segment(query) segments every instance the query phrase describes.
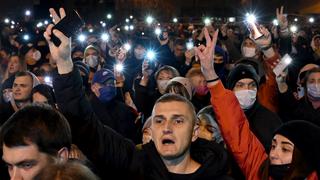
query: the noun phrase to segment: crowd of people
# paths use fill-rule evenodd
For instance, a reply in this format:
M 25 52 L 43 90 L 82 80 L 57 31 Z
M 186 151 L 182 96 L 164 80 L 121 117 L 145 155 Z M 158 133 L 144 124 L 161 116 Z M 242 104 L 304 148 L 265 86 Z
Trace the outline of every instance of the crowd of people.
M 275 12 L 279 26 L 260 25 L 256 22 L 252 24 L 228 24 L 218 25 L 213 22 L 205 25 L 157 25 L 138 28 L 130 33 L 124 33 L 115 26 L 108 30 L 109 41 L 103 41 L 98 34 L 91 34 L 84 42 L 80 42 L 53 27 L 68 16 L 63 8 L 49 11 L 54 22 L 29 41 L 24 41 L 19 34 L 6 27 L 2 29 L 0 56 L 0 77 L 1 92 L 0 111 L 1 179 L 94 179 L 221 179 L 278 180 L 300 179 L 317 180 L 320 176 L 320 31 L 316 26 L 305 27 L 294 33 L 290 31 L 288 19 L 282 7 Z M 61 42 L 58 46 L 52 39 L 55 35 Z M 155 26 L 161 31 L 156 35 L 152 33 Z M 284 60 L 289 57 L 291 64 Z

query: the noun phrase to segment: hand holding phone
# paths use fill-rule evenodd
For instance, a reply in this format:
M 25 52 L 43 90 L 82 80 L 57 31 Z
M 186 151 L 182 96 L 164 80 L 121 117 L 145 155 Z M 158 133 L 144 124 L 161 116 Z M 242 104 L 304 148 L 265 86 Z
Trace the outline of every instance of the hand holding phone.
M 60 31 L 66 36 L 69 38 L 77 32 L 81 27 L 84 23 L 82 19 L 76 10 L 72 10 L 71 12 L 67 13 L 66 14 L 64 17 L 61 17 L 61 20 L 55 24 L 52 30 L 56 29 Z M 52 33 L 51 37 L 51 41 L 57 46 L 59 46 L 61 43 L 59 39 Z

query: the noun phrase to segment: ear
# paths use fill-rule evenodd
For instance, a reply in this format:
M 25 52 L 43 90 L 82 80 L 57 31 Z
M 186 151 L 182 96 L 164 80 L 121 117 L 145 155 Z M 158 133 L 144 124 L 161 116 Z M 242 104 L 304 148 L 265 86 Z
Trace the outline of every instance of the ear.
M 199 131 L 199 126 L 197 122 L 194 126 L 192 136 L 192 142 L 196 141 L 198 137 Z
M 58 158 L 62 160 L 63 161 L 67 161 L 68 160 L 69 152 L 67 148 L 65 147 L 61 148 L 58 152 Z

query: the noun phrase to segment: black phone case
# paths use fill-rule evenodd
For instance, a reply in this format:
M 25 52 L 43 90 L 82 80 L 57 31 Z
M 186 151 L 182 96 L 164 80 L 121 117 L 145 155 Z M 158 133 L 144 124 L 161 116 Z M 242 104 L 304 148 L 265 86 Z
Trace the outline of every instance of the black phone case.
M 66 17 L 60 20 L 60 22 L 55 25 L 52 30 L 56 29 L 60 31 L 66 36 L 69 38 L 70 37 L 76 33 L 83 25 L 84 23 L 82 19 L 78 13 L 74 10 L 73 10 L 69 13 L 67 13 Z M 52 33 L 51 39 L 53 43 L 57 46 L 59 46 L 61 43 L 59 39 Z

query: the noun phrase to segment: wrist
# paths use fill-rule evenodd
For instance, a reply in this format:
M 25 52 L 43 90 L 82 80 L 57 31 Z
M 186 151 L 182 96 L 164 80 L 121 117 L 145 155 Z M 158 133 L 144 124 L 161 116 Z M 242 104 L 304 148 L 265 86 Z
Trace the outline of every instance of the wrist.
M 70 73 L 73 69 L 73 63 L 71 59 L 71 58 L 68 60 L 58 60 L 56 66 L 57 64 L 58 73 L 61 74 L 66 74 Z

